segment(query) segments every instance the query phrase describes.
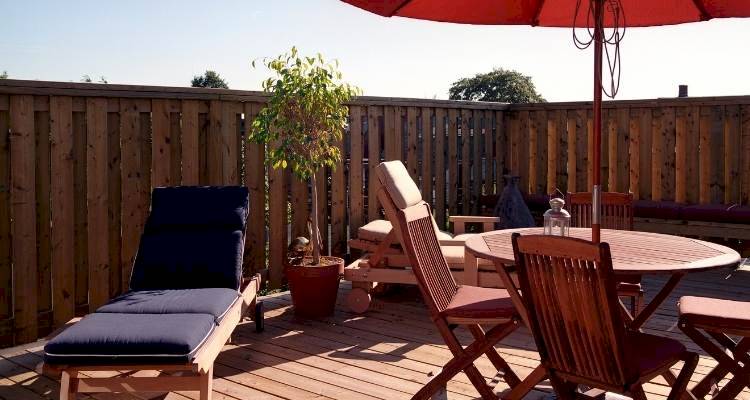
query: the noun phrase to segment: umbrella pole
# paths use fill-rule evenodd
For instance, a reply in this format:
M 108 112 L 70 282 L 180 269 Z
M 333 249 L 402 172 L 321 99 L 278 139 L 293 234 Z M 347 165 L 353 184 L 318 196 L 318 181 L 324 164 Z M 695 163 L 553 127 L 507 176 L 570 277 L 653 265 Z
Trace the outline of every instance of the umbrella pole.
M 602 105 L 602 57 L 603 35 L 603 4 L 604 0 L 592 0 L 594 3 L 594 18 L 595 22 L 594 37 L 594 90 L 593 113 L 593 179 L 592 202 L 592 241 L 596 243 L 600 242 L 601 191 L 601 133 L 602 121 L 601 117 Z

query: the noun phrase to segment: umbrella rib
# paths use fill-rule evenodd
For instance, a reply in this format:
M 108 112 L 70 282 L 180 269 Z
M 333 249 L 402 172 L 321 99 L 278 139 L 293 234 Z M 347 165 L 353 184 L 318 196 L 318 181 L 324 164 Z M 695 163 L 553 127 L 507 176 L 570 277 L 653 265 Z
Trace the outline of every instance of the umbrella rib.
M 534 17 L 532 21 L 532 26 L 538 26 L 539 24 L 539 18 L 545 2 L 545 0 L 540 0 L 537 8 L 534 14 Z M 694 0 L 697 1 L 699 0 Z
M 693 2 L 696 8 L 697 8 L 701 15 L 701 20 L 704 21 L 708 20 L 712 18 L 710 14 L 707 11 L 703 2 L 703 0 L 693 0 Z
M 392 12 L 391 11 L 389 17 L 391 17 L 395 15 L 405 6 L 413 0 L 403 0 L 398 6 L 394 8 Z

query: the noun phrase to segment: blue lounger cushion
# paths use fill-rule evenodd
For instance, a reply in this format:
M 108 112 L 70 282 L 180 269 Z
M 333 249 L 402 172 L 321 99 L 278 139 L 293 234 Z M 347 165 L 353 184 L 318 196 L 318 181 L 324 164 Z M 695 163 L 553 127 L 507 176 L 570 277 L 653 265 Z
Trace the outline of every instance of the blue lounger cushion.
M 217 288 L 202 288 L 200 289 L 165 290 L 133 291 L 117 297 L 95 311 L 98 313 L 158 314 L 208 314 L 213 316 L 216 324 L 219 324 L 229 309 L 239 298 L 239 292 L 233 289 Z
M 190 363 L 198 349 L 215 329 L 214 316 L 207 314 L 140 314 L 94 313 L 87 316 L 52 339 L 44 347 L 44 359 L 46 363 L 62 365 L 108 365 L 178 363 Z
M 249 207 L 248 191 L 246 187 L 168 187 L 153 189 L 151 208 L 133 267 L 130 285 L 130 290 L 181 289 L 214 287 L 239 289 L 241 283 L 245 228 Z

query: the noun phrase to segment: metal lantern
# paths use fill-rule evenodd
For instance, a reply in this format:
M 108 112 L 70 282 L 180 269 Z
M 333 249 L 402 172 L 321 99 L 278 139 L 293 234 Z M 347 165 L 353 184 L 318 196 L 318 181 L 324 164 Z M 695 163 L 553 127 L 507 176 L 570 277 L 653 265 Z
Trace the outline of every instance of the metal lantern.
M 564 200 L 559 198 L 554 198 L 549 201 L 551 209 L 546 211 L 544 214 L 544 235 L 568 236 L 571 216 L 563 207 L 565 204 Z

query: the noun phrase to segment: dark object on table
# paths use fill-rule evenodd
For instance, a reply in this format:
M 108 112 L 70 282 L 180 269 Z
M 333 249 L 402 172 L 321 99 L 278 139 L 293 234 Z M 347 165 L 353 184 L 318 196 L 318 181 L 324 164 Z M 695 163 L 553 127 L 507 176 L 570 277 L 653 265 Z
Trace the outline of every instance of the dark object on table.
M 527 205 L 518 187 L 518 183 L 521 178 L 517 176 L 506 175 L 503 177 L 505 186 L 494 210 L 494 215 L 502 220 L 494 225 L 496 229 L 507 229 L 535 227 L 535 222 Z

